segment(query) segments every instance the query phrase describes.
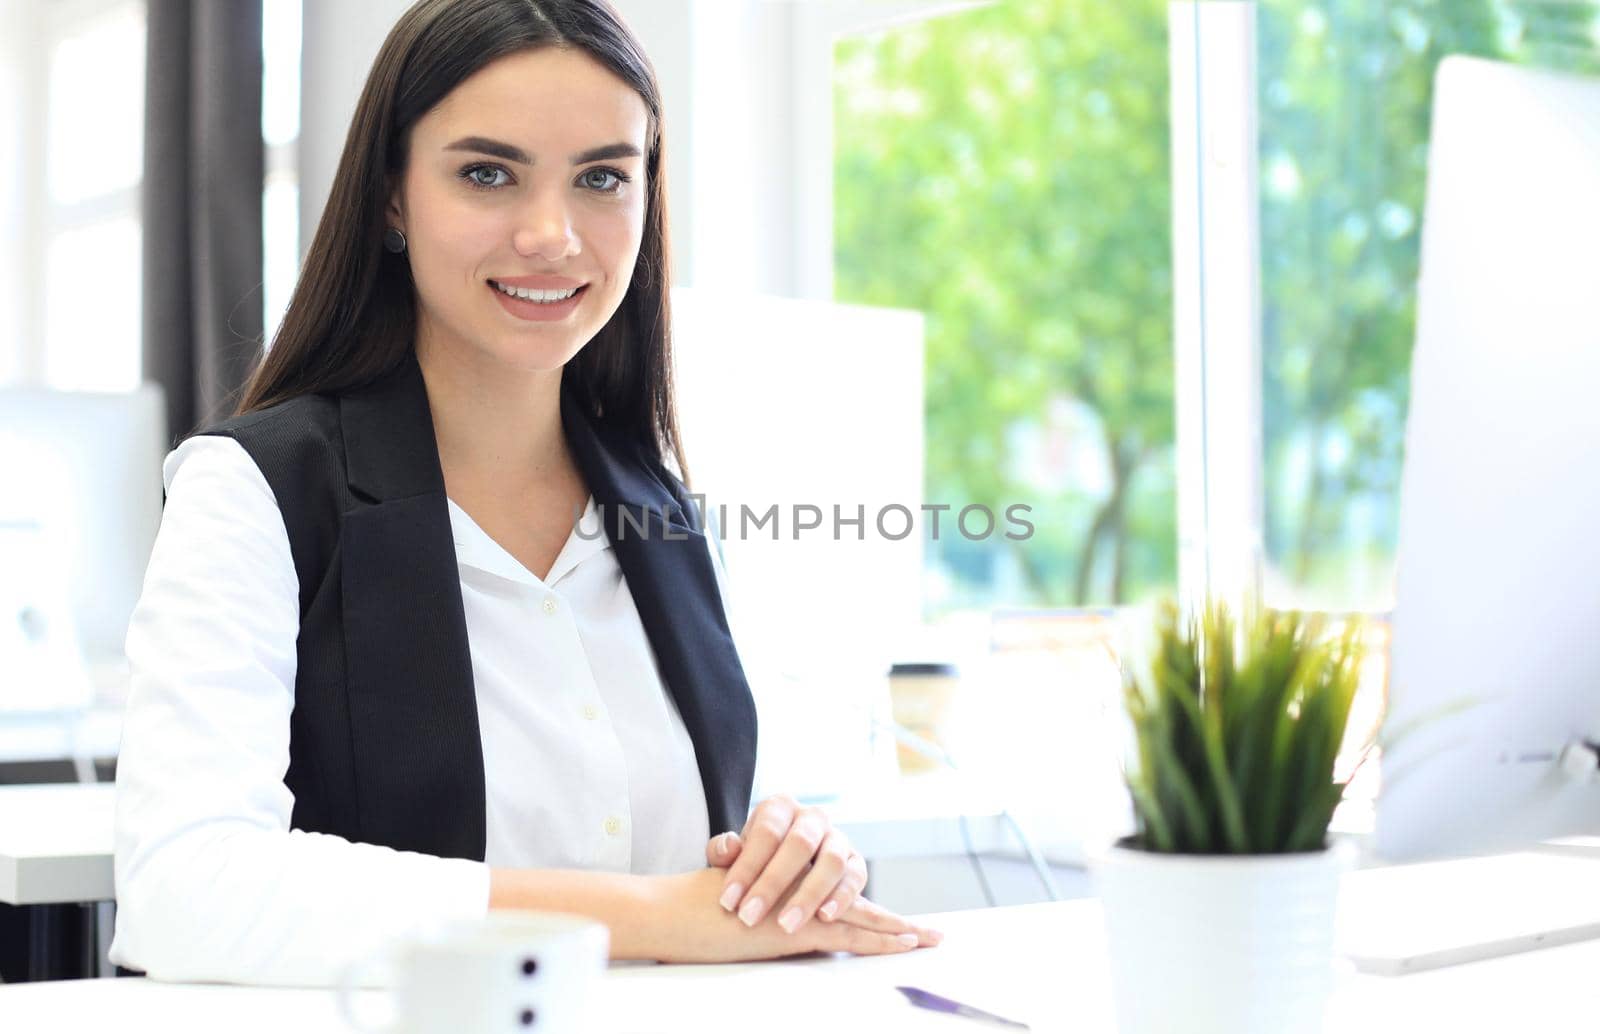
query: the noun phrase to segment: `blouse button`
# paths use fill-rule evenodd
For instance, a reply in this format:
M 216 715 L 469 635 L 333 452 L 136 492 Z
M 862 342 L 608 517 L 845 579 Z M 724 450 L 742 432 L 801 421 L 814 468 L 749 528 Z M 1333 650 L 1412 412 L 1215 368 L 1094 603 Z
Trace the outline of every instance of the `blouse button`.
M 616 836 L 621 832 L 622 824 L 619 818 L 613 816 L 606 819 L 604 825 L 604 829 L 607 834 L 612 836 Z
M 599 717 L 599 711 L 594 705 L 585 705 L 582 710 L 582 715 L 585 720 L 597 720 Z
M 543 603 L 543 609 L 548 614 L 555 614 L 558 608 L 558 604 L 554 598 L 546 598 Z

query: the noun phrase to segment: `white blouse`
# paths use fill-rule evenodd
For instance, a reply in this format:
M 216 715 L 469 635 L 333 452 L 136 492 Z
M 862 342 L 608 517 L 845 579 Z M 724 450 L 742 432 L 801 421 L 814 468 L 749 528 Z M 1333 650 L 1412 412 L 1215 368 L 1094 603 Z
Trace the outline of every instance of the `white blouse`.
M 133 674 L 118 765 L 115 872 L 119 914 L 110 958 L 162 979 L 327 985 L 349 963 L 416 925 L 487 912 L 490 867 L 570 868 L 664 874 L 703 867 L 708 816 L 692 743 L 663 681 L 613 549 L 598 527 L 594 499 L 542 581 L 497 544 L 452 500 L 449 505 L 471 654 L 486 780 L 487 861 L 436 858 L 289 828 L 294 800 L 286 785 L 299 623 L 299 589 L 286 529 L 271 488 L 241 445 L 228 437 L 196 436 L 172 451 L 163 467 L 168 501 L 126 643 Z M 720 590 L 727 593 L 713 530 L 707 536 Z

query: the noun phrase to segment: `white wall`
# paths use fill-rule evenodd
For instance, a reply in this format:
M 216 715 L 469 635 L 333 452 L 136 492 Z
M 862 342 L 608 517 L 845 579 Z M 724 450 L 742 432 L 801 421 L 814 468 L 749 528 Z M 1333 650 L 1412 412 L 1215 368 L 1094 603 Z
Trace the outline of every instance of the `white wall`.
M 924 330 L 921 313 L 683 287 L 673 292 L 678 412 L 693 485 L 722 529 L 732 628 L 761 713 L 761 785 L 794 793 L 829 792 L 857 782 L 871 769 L 871 704 L 885 696 L 888 664 L 902 657 L 920 624 L 923 556 L 923 396 Z M 894 503 L 918 516 L 914 534 L 904 535 L 904 519 L 889 512 L 879 533 L 879 511 Z M 855 519 L 860 507 L 862 525 L 834 524 L 835 508 L 843 520 Z M 755 523 L 774 506 L 776 522 Z
M 302 41 L 301 127 L 297 158 L 300 189 L 300 244 L 302 257 L 312 241 L 362 85 L 385 36 L 412 0 L 306 0 L 303 6 Z
M 794 102 L 796 89 L 790 53 L 794 7 L 785 3 L 731 3 L 702 0 L 696 6 L 691 47 L 693 77 L 687 88 L 693 102 L 687 189 L 693 217 L 687 224 L 692 261 L 687 282 L 697 286 L 785 295 L 796 295 L 795 217 Z

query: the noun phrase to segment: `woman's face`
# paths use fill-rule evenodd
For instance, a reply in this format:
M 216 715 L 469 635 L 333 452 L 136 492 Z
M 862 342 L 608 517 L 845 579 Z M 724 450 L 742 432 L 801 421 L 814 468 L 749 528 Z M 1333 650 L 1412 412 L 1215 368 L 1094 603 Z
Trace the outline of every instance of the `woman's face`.
M 403 181 L 389 208 L 390 224 L 404 230 L 419 303 L 419 342 L 458 361 L 530 372 L 559 369 L 599 331 L 618 308 L 630 282 L 640 246 L 646 206 L 645 151 L 648 114 L 643 98 L 614 74 L 582 52 L 548 47 L 499 58 L 467 79 L 413 126 Z M 576 296 L 553 303 L 545 300 L 575 288 Z

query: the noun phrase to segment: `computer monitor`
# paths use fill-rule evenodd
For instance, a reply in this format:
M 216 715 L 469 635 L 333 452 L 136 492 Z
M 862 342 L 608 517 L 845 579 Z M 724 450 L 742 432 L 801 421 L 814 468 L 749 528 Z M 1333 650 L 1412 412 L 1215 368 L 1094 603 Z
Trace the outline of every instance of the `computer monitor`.
M 1389 703 L 1376 827 L 1376 854 L 1390 860 L 1486 853 L 1600 828 L 1600 546 L 1600 80 L 1451 56 L 1438 68 L 1422 244 L 1418 319 L 1402 487 Z
M 114 694 L 125 667 L 123 642 L 160 521 L 162 505 L 161 462 L 167 450 L 163 394 L 155 385 L 146 385 L 130 393 L 90 393 L 19 387 L 0 389 L 0 545 L 12 553 L 26 555 L 30 562 L 0 570 L 0 595 L 9 611 L 0 618 L 19 625 L 18 634 L 0 638 L 10 651 L 30 650 L 36 659 L 48 652 L 52 669 L 59 669 L 62 645 L 56 630 L 72 628 L 72 653 L 81 658 L 90 684 Z M 39 664 L 19 665 L 13 657 L 0 707 L 34 710 L 87 703 L 67 675 L 30 677 L 30 685 L 17 685 L 16 671 L 43 671 Z

